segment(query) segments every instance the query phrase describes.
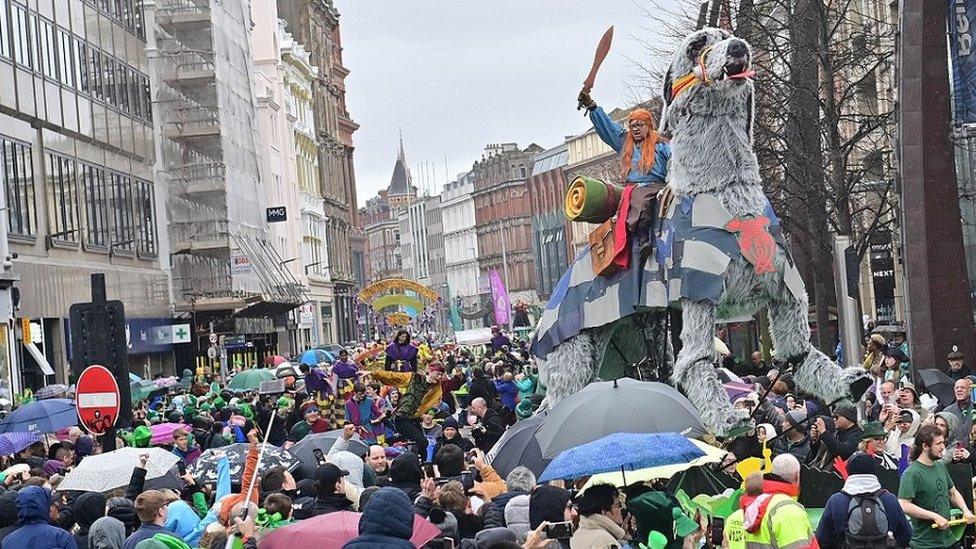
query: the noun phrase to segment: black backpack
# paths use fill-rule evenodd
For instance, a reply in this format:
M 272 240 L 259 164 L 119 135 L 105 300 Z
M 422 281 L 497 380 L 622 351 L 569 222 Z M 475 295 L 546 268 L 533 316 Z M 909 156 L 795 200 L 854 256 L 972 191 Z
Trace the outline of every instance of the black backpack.
M 885 507 L 881 500 L 881 496 L 886 490 L 881 490 L 870 494 L 863 494 L 852 496 L 848 507 L 847 528 L 845 535 L 845 547 L 853 549 L 870 549 L 888 547 L 889 543 L 888 533 L 889 527 Z

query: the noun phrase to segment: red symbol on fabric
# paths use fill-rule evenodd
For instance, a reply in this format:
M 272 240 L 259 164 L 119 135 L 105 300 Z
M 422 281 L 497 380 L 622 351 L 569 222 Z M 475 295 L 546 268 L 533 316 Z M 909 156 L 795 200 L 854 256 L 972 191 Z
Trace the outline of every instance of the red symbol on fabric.
M 726 225 L 726 230 L 739 233 L 738 239 L 740 251 L 745 259 L 754 265 L 754 274 L 773 273 L 777 271 L 772 263 L 776 249 L 776 243 L 769 231 L 770 219 L 765 216 L 758 216 L 754 218 L 734 219 Z

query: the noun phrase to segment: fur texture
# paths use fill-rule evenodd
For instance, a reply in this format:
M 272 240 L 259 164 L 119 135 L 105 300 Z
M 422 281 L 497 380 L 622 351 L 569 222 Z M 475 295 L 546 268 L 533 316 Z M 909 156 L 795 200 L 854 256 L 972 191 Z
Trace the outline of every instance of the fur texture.
M 751 50 L 745 42 L 720 29 L 704 29 L 689 35 L 672 59 L 664 89 L 666 112 L 662 126 L 672 134 L 672 156 L 668 171 L 668 184 L 676 199 L 707 194 L 715 196 L 735 218 L 762 215 L 766 206 L 757 159 L 752 146 L 753 82 L 746 78 L 727 78 L 749 68 Z M 807 295 L 802 289 L 797 297 L 784 283 L 790 260 L 778 246 L 773 261 L 776 273 L 756 275 L 752 264 L 741 256 L 733 260 L 726 271 L 724 289 L 717 306 L 709 301 L 681 300 L 683 314 L 682 345 L 672 378 L 701 413 L 704 424 L 720 436 L 748 419 L 733 409 L 713 367 L 716 357 L 713 345 L 716 317 L 727 318 L 753 314 L 763 307 L 768 307 L 773 342 L 778 355 L 798 363 L 795 378 L 798 390 L 829 402 L 849 396 L 851 382 L 864 375 L 863 371 L 845 371 L 810 344 Z M 674 97 L 671 88 L 672 80 L 693 72 L 703 81 Z

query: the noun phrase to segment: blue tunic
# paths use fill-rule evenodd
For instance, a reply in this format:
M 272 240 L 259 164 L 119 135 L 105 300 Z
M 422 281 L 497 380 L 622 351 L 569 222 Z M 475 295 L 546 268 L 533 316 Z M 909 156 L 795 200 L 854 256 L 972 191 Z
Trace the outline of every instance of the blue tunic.
M 650 173 L 645 174 L 640 171 L 639 166 L 641 155 L 641 149 L 635 146 L 631 163 L 631 168 L 626 181 L 630 183 L 635 183 L 642 186 L 646 186 L 653 182 L 664 182 L 667 168 L 667 164 L 671 155 L 670 144 L 659 142 L 655 148 L 655 161 Z M 610 118 L 601 107 L 595 107 L 589 111 L 589 116 L 599 137 L 619 154 L 623 148 L 626 134 L 628 130 Z

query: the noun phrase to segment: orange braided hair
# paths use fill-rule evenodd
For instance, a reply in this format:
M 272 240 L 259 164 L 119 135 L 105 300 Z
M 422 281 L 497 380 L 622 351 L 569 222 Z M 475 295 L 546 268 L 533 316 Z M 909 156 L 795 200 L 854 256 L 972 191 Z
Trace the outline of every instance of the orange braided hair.
M 628 117 L 628 127 L 621 157 L 621 178 L 626 179 L 630 171 L 635 142 L 629 128 L 629 123 L 634 120 L 642 120 L 649 129 L 648 135 L 641 144 L 641 156 L 638 167 L 639 171 L 644 174 L 649 173 L 653 167 L 655 162 L 656 145 L 658 141 L 658 137 L 653 116 L 647 109 L 639 108 L 631 112 Z

